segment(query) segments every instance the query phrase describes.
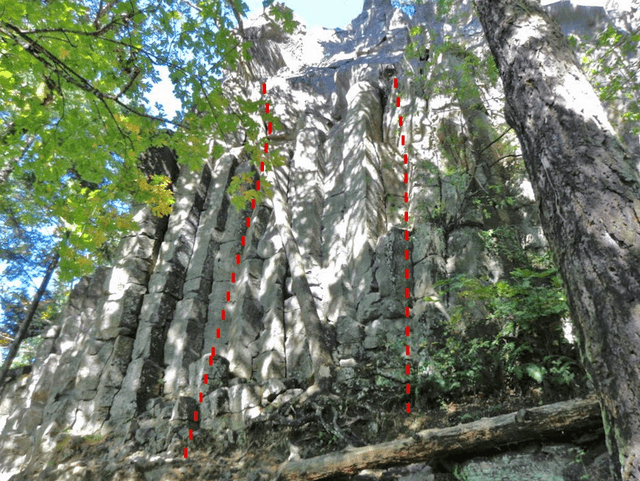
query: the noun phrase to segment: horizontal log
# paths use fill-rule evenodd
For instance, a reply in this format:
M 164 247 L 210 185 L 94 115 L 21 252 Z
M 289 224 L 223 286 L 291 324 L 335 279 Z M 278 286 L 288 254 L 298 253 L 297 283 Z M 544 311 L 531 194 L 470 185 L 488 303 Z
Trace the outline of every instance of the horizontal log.
M 448 456 L 486 451 L 502 446 L 557 437 L 559 433 L 564 434 L 575 431 L 602 427 L 601 411 L 596 396 L 584 399 L 576 399 L 528 409 L 522 409 L 516 412 L 446 428 L 422 430 L 411 437 L 359 448 L 352 448 L 312 458 L 288 461 L 282 465 L 279 471 L 280 477 L 287 480 L 319 480 L 338 474 L 353 475 L 362 470 L 427 461 Z

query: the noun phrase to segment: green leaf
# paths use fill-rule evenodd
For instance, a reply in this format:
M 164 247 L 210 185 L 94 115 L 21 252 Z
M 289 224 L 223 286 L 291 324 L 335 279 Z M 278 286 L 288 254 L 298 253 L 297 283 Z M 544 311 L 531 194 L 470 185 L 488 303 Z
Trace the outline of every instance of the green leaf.
M 533 379 L 539 383 L 541 383 L 546 373 L 546 369 L 540 366 L 533 364 L 528 364 L 525 369 L 527 374 Z

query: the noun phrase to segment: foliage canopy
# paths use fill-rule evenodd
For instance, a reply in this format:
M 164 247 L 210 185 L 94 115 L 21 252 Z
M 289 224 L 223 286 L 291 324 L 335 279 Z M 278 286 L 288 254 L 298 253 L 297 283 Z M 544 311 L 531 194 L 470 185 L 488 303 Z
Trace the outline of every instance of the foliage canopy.
M 260 104 L 239 97 L 222 88 L 223 73 L 236 71 L 249 61 L 249 44 L 235 28 L 248 8 L 242 0 L 186 2 L 155 0 L 120 1 L 58 0 L 44 2 L 2 2 L 0 9 L 0 127 L 0 211 L 12 213 L 16 225 L 53 227 L 61 255 L 61 277 L 67 279 L 88 273 L 97 262 L 104 262 L 99 249 L 109 240 L 135 227 L 131 217 L 131 205 L 145 203 L 159 216 L 170 214 L 173 198 L 169 178 L 162 176 L 147 176 L 138 168 L 138 158 L 151 147 L 165 145 L 174 150 L 181 163 L 198 170 L 206 157 L 223 153 L 221 142 L 206 142 L 206 137 L 219 139 L 237 130 L 246 130 L 248 144 L 255 144 L 261 130 L 253 115 Z M 173 119 L 159 105 L 151 106 L 145 97 L 159 78 L 159 66 L 168 68 L 176 96 L 184 107 Z M 292 24 L 285 10 L 276 6 L 272 8 L 273 20 Z

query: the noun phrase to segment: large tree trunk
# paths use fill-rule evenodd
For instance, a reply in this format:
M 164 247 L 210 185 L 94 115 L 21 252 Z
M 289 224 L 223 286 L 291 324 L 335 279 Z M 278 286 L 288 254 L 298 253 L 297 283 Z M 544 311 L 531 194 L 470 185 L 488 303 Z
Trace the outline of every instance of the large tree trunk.
M 30 306 L 30 309 L 15 338 L 0 373 L 0 394 L 5 386 L 4 382 L 11 364 L 17 353 L 22 342 L 26 336 L 30 325 L 34 317 L 42 297 L 46 291 L 51 278 L 59 260 L 59 254 L 56 252 L 48 265 L 47 270 L 38 290 Z
M 638 354 L 640 342 L 640 178 L 635 161 L 630 158 L 616 136 L 599 101 L 559 28 L 540 7 L 526 0 L 474 0 L 490 47 L 499 68 L 506 96 L 508 120 L 518 134 L 527 167 L 539 204 L 543 228 L 559 263 L 559 268 L 566 285 L 569 305 L 580 339 L 584 363 L 599 396 L 609 449 L 618 479 L 640 480 L 640 364 Z

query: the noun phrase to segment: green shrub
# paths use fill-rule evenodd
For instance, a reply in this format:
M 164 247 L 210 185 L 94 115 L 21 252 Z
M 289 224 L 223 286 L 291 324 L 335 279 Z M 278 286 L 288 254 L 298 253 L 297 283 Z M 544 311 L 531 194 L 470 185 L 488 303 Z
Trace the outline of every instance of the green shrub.
M 521 268 L 513 271 L 508 279 L 491 282 L 486 278 L 474 278 L 462 274 L 437 284 L 443 296 L 455 294 L 458 303 L 451 313 L 450 319 L 436 325 L 428 340 L 423 340 L 422 346 L 428 354 L 421 360 L 416 374 L 436 384 L 444 396 L 483 392 L 490 393 L 507 388 L 520 392 L 539 384 L 548 391 L 570 388 L 583 381 L 583 374 L 578 362 L 575 347 L 564 338 L 562 330 L 562 319 L 569 316 L 560 278 L 556 269 L 535 270 Z M 484 312 L 484 318 L 473 320 L 471 312 Z

